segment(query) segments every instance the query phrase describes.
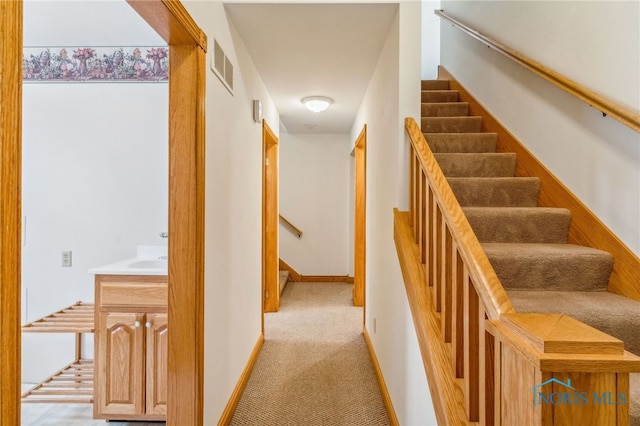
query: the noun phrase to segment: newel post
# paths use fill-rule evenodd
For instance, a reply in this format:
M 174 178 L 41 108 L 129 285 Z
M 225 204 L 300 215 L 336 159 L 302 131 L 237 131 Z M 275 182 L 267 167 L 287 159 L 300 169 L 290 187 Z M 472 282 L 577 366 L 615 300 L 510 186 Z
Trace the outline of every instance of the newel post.
M 640 372 L 640 358 L 624 350 L 623 342 L 567 316 L 559 314 L 514 314 L 503 314 L 500 319 L 487 321 L 486 328 L 493 346 L 492 360 L 494 402 L 495 414 L 491 422 L 495 425 L 545 425 L 590 424 L 618 426 L 629 424 L 629 372 Z

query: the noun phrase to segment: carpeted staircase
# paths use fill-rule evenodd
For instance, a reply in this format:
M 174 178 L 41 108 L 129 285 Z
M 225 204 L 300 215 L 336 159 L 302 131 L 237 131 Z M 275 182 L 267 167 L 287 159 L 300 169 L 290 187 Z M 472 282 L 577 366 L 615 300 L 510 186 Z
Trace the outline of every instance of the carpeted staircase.
M 288 282 L 290 272 L 286 270 L 279 270 L 279 291 L 281 296 Z
M 516 158 L 514 153 L 495 153 L 497 134 L 481 133 L 482 117 L 469 116 L 469 104 L 458 101 L 458 92 L 450 89 L 447 80 L 422 81 L 422 115 L 421 126 L 427 141 L 500 280 L 505 287 L 516 312 L 564 313 L 624 341 L 627 350 L 640 356 L 640 302 L 635 301 L 606 291 L 614 260 L 609 253 L 587 247 L 566 243 L 572 214 L 566 209 L 537 207 L 540 181 L 535 177 L 514 177 Z M 631 393 L 630 414 L 631 425 L 640 425 L 640 374 L 630 374 Z

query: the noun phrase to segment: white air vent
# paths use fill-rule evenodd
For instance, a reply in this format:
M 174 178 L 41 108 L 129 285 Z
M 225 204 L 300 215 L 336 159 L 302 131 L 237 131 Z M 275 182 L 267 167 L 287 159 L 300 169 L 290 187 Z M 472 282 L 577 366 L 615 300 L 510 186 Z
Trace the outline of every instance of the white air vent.
M 227 89 L 233 94 L 233 84 L 234 80 L 233 75 L 233 65 L 225 54 L 217 40 L 214 39 L 214 48 L 211 60 L 211 69 L 216 75 Z

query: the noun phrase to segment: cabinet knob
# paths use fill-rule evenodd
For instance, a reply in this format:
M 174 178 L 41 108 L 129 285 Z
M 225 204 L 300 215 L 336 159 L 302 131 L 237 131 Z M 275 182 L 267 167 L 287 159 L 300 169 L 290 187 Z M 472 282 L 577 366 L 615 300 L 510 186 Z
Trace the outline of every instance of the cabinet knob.
M 134 325 L 137 329 L 138 328 L 141 326 L 141 322 L 139 321 L 135 321 Z
M 152 324 L 152 323 L 148 321 L 145 323 L 145 327 L 147 328 L 151 328 Z

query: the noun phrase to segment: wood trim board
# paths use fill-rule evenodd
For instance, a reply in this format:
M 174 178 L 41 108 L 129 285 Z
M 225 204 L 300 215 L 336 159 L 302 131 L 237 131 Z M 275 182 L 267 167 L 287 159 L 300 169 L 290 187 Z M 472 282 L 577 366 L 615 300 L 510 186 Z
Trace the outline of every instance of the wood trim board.
M 221 416 L 218 423 L 218 426 L 225 426 L 230 424 L 234 414 L 254 367 L 264 342 L 264 333 L 261 333 L 252 351 L 245 367 Z
M 398 426 L 400 425 L 389 393 L 374 349 L 373 344 L 367 329 L 365 325 L 363 332 L 363 336 L 372 362 L 383 400 L 388 416 L 390 424 L 393 426 Z
M 355 163 L 355 169 L 354 173 L 355 177 L 354 236 L 354 283 L 353 300 L 354 306 L 364 306 L 365 302 L 366 284 L 366 172 L 367 138 L 367 127 L 365 123 L 355 143 L 354 151 Z
M 23 33 L 23 1 L 1 1 L 0 7 L 0 176 L 0 361 L 0 426 L 10 426 L 20 424 L 21 324 L 20 314 L 21 306 L 21 190 L 21 149 L 22 77 L 21 73 Z
M 289 276 L 289 280 L 293 282 L 341 282 L 349 284 L 354 284 L 354 278 L 347 275 L 342 276 L 330 275 L 303 275 L 299 273 L 291 266 L 281 259 L 279 259 L 279 269 L 288 271 L 290 275 Z
M 344 276 L 322 275 L 302 275 L 300 282 L 316 282 L 320 283 L 325 282 L 335 282 L 339 283 L 340 282 L 348 284 L 354 284 L 354 278 L 346 275 Z
M 280 306 L 278 242 L 279 224 L 279 207 L 278 192 L 279 170 L 278 158 L 279 142 L 277 137 L 263 118 L 262 125 L 262 142 L 263 148 L 262 175 L 262 276 L 263 312 L 277 312 Z
M 179 0 L 157 0 L 153 1 L 127 0 L 130 4 L 169 45 L 170 58 L 169 83 L 169 228 L 168 307 L 168 320 L 170 332 L 168 336 L 168 352 L 167 425 L 199 425 L 203 423 L 204 331 L 204 198 L 205 132 L 206 36 L 191 17 Z
M 289 274 L 289 279 L 294 282 L 298 282 L 302 281 L 302 278 L 300 274 L 292 267 L 283 260 L 279 258 L 279 269 L 288 271 L 290 275 Z

